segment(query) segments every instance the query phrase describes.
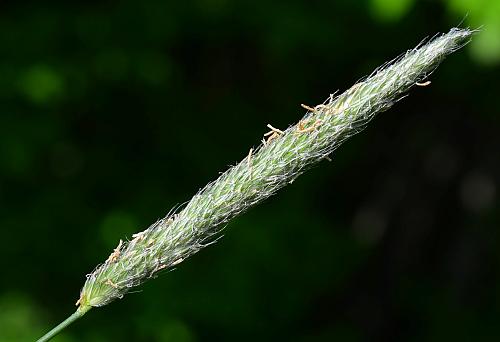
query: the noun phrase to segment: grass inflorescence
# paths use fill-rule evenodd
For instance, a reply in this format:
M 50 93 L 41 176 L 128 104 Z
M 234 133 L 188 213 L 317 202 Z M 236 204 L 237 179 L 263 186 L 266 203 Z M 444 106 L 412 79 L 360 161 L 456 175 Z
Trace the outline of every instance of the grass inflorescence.
M 448 33 L 436 36 L 376 70 L 368 77 L 358 82 L 338 96 L 330 95 L 324 103 L 313 107 L 302 105 L 308 112 L 297 124 L 282 130 L 270 125 L 260 145 L 247 153 L 240 163 L 230 168 L 217 179 L 200 190 L 182 209 L 158 221 L 144 231 L 133 235 L 130 241 L 121 240 L 105 262 L 88 275 L 77 302 L 78 312 L 82 315 L 92 307 L 100 307 L 124 296 L 127 292 L 163 271 L 170 269 L 212 242 L 228 221 L 269 197 L 294 180 L 313 165 L 327 158 L 345 140 L 362 130 L 375 115 L 388 109 L 406 94 L 409 89 L 416 85 L 427 85 L 426 79 L 446 56 L 460 48 L 470 40 L 473 30 L 453 28 Z

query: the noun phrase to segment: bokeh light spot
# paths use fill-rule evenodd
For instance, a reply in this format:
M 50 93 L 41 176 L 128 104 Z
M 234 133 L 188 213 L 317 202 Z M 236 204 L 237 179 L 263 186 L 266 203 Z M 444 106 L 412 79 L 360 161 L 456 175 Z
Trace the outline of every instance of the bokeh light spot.
M 139 77 L 144 81 L 153 85 L 160 84 L 166 81 L 170 74 L 171 70 L 171 65 L 169 64 L 169 60 L 167 56 L 157 53 L 144 53 L 139 59 L 137 66 L 137 72 Z
M 471 43 L 471 52 L 472 56 L 475 60 L 484 64 L 491 65 L 495 64 L 500 62 L 500 15 L 496 22 L 487 23 L 484 28 L 481 32 L 481 34 L 477 35 Z
M 448 0 L 447 4 L 450 11 L 460 17 L 461 15 L 465 20 L 466 24 L 471 26 L 474 29 L 480 28 L 481 32 L 475 36 L 470 45 L 470 51 L 473 58 L 478 62 L 488 65 L 492 65 L 500 62 L 500 1 L 492 0 Z
M 413 5 L 414 0 L 371 0 L 371 11 L 375 18 L 381 21 L 390 22 L 394 22 L 399 20 L 406 14 L 410 11 Z
M 64 82 L 61 75 L 49 66 L 45 65 L 38 65 L 30 68 L 23 73 L 20 79 L 20 90 L 28 99 L 37 104 L 44 104 L 56 98 L 62 94 L 64 85 Z
M 478 213 L 491 207 L 495 199 L 496 187 L 492 178 L 487 175 L 477 172 L 473 172 L 465 177 L 461 185 L 460 196 L 463 204 L 466 209 L 474 213 Z
M 44 329 L 39 318 L 41 317 L 39 310 L 35 307 L 34 303 L 25 296 L 17 293 L 7 293 L 0 297 L 0 341 L 8 342 L 21 341 L 31 341 L 37 339 Z
M 180 321 L 175 320 L 171 320 L 157 330 L 158 341 L 168 341 L 187 342 L 191 342 L 196 340 L 191 329 L 187 325 Z

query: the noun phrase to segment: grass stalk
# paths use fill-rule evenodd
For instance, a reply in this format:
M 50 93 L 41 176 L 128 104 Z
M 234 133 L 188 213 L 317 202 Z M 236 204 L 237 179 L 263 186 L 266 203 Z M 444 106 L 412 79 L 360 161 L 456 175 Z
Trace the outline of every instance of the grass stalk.
M 368 77 L 358 82 L 338 96 L 331 95 L 324 103 L 313 107 L 305 106 L 307 113 L 297 124 L 282 130 L 268 124 L 269 132 L 265 134 L 261 144 L 256 149 L 252 148 L 242 161 L 225 172 L 219 178 L 202 189 L 179 211 L 168 215 L 140 233 L 134 234 L 129 242 L 120 241 L 107 260 L 88 275 L 77 302 L 78 311 L 40 340 L 46 341 L 80 317 L 90 308 L 103 306 L 118 298 L 122 298 L 127 292 L 163 271 L 170 269 L 212 242 L 227 222 L 274 194 L 283 187 L 291 183 L 306 170 L 329 156 L 342 142 L 362 130 L 375 115 L 388 109 L 405 95 L 411 87 L 428 85 L 427 78 L 445 57 L 468 43 L 473 30 L 453 28 L 448 33 L 436 36 L 376 70 Z
M 48 332 L 43 336 L 36 341 L 37 342 L 45 342 L 50 340 L 57 335 L 63 330 L 70 325 L 83 316 L 87 311 L 91 309 L 91 307 L 79 307 L 75 312 L 62 322 Z

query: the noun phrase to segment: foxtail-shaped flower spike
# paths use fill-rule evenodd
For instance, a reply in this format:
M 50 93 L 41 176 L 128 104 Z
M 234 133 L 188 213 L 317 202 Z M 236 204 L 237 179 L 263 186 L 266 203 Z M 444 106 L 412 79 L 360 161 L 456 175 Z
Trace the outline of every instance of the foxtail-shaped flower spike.
M 295 125 L 282 130 L 269 124 L 261 144 L 247 154 L 241 162 L 229 169 L 216 180 L 203 188 L 180 210 L 160 220 L 144 231 L 133 235 L 130 241 L 120 241 L 107 260 L 88 275 L 77 302 L 78 309 L 75 320 L 93 307 L 100 307 L 124 296 L 127 292 L 163 271 L 170 269 L 212 242 L 228 221 L 269 197 L 286 185 L 291 183 L 307 169 L 329 156 L 342 142 L 362 130 L 375 115 L 388 109 L 406 94 L 411 87 L 428 85 L 426 79 L 446 56 L 465 45 L 473 34 L 472 30 L 455 28 L 446 33 L 435 37 L 376 70 L 368 77 L 360 81 L 338 96 L 331 95 L 324 103 L 313 107 L 303 105 L 309 112 Z
M 466 29 L 453 29 L 448 33 L 436 37 L 427 43 L 423 44 L 377 70 L 367 78 L 358 82 L 339 96 L 330 96 L 325 103 L 312 107 L 304 106 L 309 112 L 295 125 L 283 130 L 267 125 L 269 130 L 260 146 L 253 150 L 238 164 L 228 170 L 217 179 L 199 191 L 183 209 L 160 220 L 147 229 L 134 235 L 129 242 L 120 241 L 107 260 L 88 276 L 77 304 L 82 308 L 103 306 L 118 298 L 122 298 L 128 291 L 165 270 L 178 264 L 211 242 L 214 237 L 228 221 L 272 195 L 279 189 L 292 182 L 309 167 L 326 158 L 346 139 L 362 130 L 376 114 L 388 109 L 413 86 L 422 83 L 444 58 L 467 43 L 472 32 Z

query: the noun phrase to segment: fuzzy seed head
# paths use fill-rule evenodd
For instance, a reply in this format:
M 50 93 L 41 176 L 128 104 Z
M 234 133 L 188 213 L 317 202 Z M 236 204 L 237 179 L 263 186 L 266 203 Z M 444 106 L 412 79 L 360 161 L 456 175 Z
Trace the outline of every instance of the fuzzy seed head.
M 338 96 L 331 95 L 324 103 L 313 107 L 304 106 L 309 112 L 296 124 L 283 131 L 268 124 L 269 131 L 258 148 L 252 149 L 242 161 L 229 169 L 216 180 L 199 191 L 183 209 L 158 221 L 144 231 L 133 235 L 130 241 L 121 241 L 105 262 L 88 275 L 77 304 L 82 308 L 103 306 L 118 298 L 122 298 L 127 292 L 163 271 L 173 267 L 212 242 L 228 221 L 274 194 L 279 189 L 292 182 L 307 169 L 330 155 L 340 144 L 353 135 L 361 131 L 376 114 L 388 109 L 416 84 L 422 85 L 425 80 L 446 56 L 460 48 L 468 42 L 474 31 L 454 28 L 446 34 L 437 36 L 382 67 Z

